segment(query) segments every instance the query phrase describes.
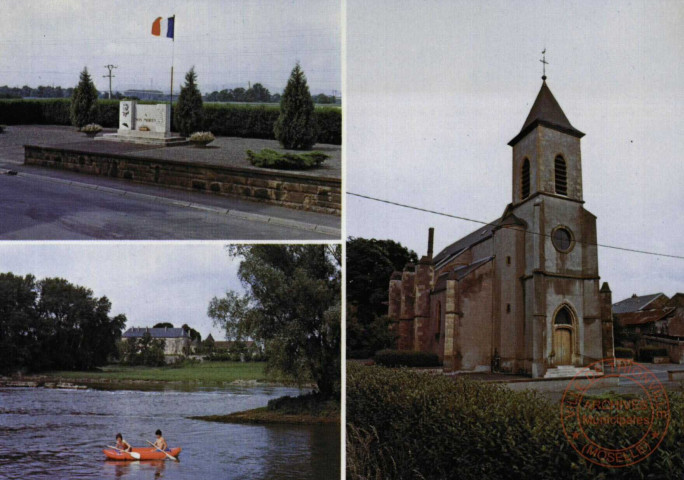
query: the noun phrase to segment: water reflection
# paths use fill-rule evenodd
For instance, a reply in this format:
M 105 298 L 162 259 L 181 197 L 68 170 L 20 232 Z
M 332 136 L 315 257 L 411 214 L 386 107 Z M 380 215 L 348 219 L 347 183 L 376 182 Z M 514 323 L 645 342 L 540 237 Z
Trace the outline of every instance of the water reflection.
M 191 392 L 167 391 L 59 391 L 43 389 L 0 389 L 0 476 L 10 478 L 123 478 L 129 479 L 262 478 L 284 479 L 339 478 L 339 428 L 330 426 L 286 426 L 234 425 L 190 420 L 189 416 L 219 414 L 263 406 L 269 399 L 284 395 L 297 395 L 299 390 L 279 387 L 243 388 L 210 389 Z M 179 463 L 165 460 L 124 462 L 106 461 L 101 448 L 112 443 L 114 434 L 120 431 L 128 441 L 137 446 L 144 446 L 157 428 L 161 429 L 170 446 L 180 445 L 183 449 Z
M 131 476 L 132 471 L 137 477 L 158 478 L 163 476 L 166 468 L 166 460 L 150 460 L 144 461 L 126 462 L 110 460 L 104 460 L 103 474 L 105 478 L 122 478 Z

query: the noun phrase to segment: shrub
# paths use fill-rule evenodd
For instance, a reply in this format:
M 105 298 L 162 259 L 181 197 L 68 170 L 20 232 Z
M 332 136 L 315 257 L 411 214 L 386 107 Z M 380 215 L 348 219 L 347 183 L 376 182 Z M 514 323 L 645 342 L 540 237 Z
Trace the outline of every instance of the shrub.
M 251 150 L 247 150 L 248 160 L 252 165 L 263 168 L 282 169 L 291 169 L 295 170 L 302 169 L 308 169 L 318 167 L 326 159 L 330 157 L 327 154 L 316 151 L 299 154 L 289 153 L 282 153 L 269 149 L 262 149 L 260 152 L 256 153 Z
M 315 111 L 316 122 L 318 129 L 317 143 L 341 145 L 342 140 L 341 109 L 336 107 L 318 107 Z
M 347 479 L 372 478 L 474 479 L 585 478 L 680 478 L 684 470 L 684 399 L 681 394 L 669 393 L 671 420 L 666 437 L 657 451 L 638 464 L 618 469 L 608 469 L 596 466 L 582 459 L 569 444 L 561 425 L 559 405 L 532 391 L 515 392 L 502 385 L 423 374 L 404 369 L 392 370 L 380 367 L 365 367 L 348 363 L 347 368 Z M 623 428 L 590 432 L 607 445 L 619 445 L 625 440 Z
M 318 132 L 314 110 L 314 103 L 311 97 L 305 76 L 298 62 L 291 74 L 281 99 L 279 116 L 274 127 L 275 137 L 285 149 L 309 149 L 316 143 Z
M 187 136 L 196 131 L 202 129 L 203 121 L 203 107 L 202 96 L 196 84 L 197 77 L 193 67 L 187 73 L 185 77 L 185 84 L 181 88 L 180 94 L 178 98 L 177 104 L 174 108 L 174 119 L 175 125 L 181 135 Z
M 212 353 L 204 358 L 206 361 L 230 361 L 231 359 L 230 353 L 224 352 L 220 352 L 216 353 Z
M 87 125 L 86 125 L 81 128 L 81 131 L 85 133 L 98 133 L 102 131 L 102 127 L 101 126 L 97 124 L 92 123 Z
M 192 142 L 196 141 L 199 142 L 210 142 L 215 140 L 215 136 L 210 132 L 195 132 L 190 135 L 189 140 Z
M 360 350 L 350 350 L 347 354 L 347 358 L 350 359 L 368 359 L 372 357 L 374 353 L 370 350 L 366 350 L 362 349 Z
M 438 355 L 430 352 L 414 351 L 392 350 L 387 349 L 375 353 L 374 360 L 377 364 L 389 367 L 397 367 L 401 366 L 414 367 L 426 367 L 439 366 L 440 364 Z
M 615 357 L 618 358 L 627 358 L 629 359 L 634 358 L 634 350 L 630 348 L 622 347 L 615 347 Z
M 669 356 L 667 348 L 658 347 L 654 346 L 646 346 L 639 349 L 638 356 L 639 361 L 644 362 L 652 362 L 654 357 L 665 357 Z
M 86 68 L 84 68 L 80 75 L 79 85 L 74 90 L 71 102 L 70 117 L 72 125 L 80 128 L 87 124 L 94 122 L 96 117 L 97 103 L 98 94 L 96 89 Z

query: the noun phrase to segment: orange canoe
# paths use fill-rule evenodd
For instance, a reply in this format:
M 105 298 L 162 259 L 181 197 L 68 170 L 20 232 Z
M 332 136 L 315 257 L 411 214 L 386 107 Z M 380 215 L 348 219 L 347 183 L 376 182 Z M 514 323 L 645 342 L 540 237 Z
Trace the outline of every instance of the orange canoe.
M 136 458 L 127 452 L 125 452 L 111 448 L 107 448 L 103 449 L 103 453 L 111 460 L 131 461 L 138 460 L 161 460 L 169 458 L 164 453 L 153 447 L 133 447 L 132 451 L 140 454 L 140 459 Z M 165 452 L 173 457 L 177 457 L 181 451 L 180 446 L 175 448 L 167 449 Z

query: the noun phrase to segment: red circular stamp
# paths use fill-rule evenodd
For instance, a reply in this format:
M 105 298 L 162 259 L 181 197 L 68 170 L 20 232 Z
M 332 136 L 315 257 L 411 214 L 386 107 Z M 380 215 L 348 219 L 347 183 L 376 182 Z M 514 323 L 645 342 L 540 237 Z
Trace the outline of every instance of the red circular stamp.
M 626 467 L 641 462 L 656 450 L 666 435 L 670 420 L 669 402 L 666 391 L 654 373 L 643 365 L 628 359 L 606 359 L 588 365 L 572 379 L 565 390 L 561 403 L 561 421 L 565 435 L 572 447 L 586 460 L 597 465 L 610 468 Z

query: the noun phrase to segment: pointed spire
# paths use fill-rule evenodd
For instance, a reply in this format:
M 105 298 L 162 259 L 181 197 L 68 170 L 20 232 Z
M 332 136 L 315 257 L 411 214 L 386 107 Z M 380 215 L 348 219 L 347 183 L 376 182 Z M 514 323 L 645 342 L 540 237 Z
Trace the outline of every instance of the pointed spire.
M 546 79 L 543 77 L 543 82 L 540 90 L 527 118 L 519 134 L 510 141 L 508 145 L 513 146 L 539 124 L 581 138 L 584 134 L 572 126 L 555 98 L 546 83 Z

